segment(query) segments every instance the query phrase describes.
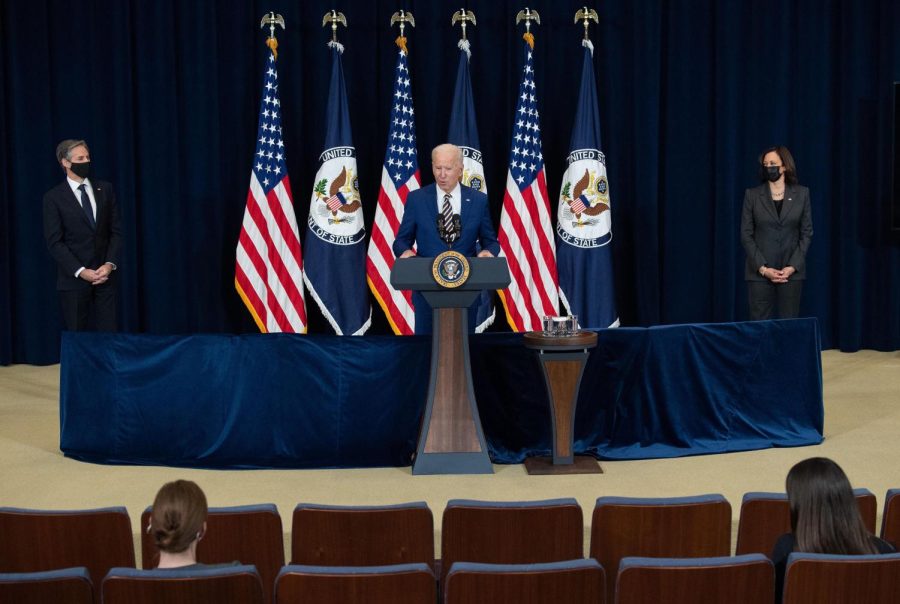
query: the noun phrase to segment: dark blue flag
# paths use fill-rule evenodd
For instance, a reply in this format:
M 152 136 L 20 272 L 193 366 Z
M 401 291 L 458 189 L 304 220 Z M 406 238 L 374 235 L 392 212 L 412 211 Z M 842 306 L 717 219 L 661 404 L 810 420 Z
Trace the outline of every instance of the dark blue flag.
M 365 233 L 357 170 L 357 163 L 352 138 L 347 99 L 341 62 L 342 46 L 331 42 L 332 70 L 327 109 L 325 142 L 313 190 L 305 240 L 304 279 L 313 298 L 338 335 L 363 335 L 370 325 L 371 314 L 366 277 L 366 260 Z
M 585 46 L 581 83 L 566 170 L 562 183 L 558 209 L 557 242 L 557 261 L 560 297 L 569 314 L 577 315 L 580 326 L 590 328 L 616 327 L 619 323 L 615 304 L 611 241 L 611 204 L 605 157 L 601 150 L 599 114 L 592 60 L 592 50 L 587 42 Z
M 487 190 L 477 127 L 474 101 L 469 71 L 469 63 L 471 52 L 467 40 L 460 40 L 459 61 L 447 141 L 460 147 L 463 153 L 463 167 L 462 184 L 486 194 Z M 493 304 L 493 291 L 483 290 L 479 298 L 475 323 L 475 331 L 479 334 L 492 324 L 495 318 L 495 312 Z

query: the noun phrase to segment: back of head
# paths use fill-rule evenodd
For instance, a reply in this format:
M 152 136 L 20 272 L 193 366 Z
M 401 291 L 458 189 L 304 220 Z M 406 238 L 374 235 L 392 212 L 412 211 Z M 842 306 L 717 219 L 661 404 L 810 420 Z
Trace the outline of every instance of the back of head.
M 811 553 L 842 554 L 846 555 L 878 553 L 863 523 L 851 485 L 845 473 L 833 460 L 817 457 L 798 462 L 789 472 L 785 483 L 790 505 L 792 529 L 795 537 L 796 551 Z
M 195 539 L 199 537 L 207 517 L 208 506 L 205 495 L 198 485 L 192 481 L 178 480 L 166 484 L 159 490 L 153 503 L 149 530 L 159 550 L 168 553 L 177 553 L 185 551 Z

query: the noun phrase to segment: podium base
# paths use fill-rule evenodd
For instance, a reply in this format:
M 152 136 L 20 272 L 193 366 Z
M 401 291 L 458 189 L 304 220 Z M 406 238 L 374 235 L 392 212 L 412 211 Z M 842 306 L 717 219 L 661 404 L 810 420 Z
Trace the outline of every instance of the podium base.
M 590 456 L 574 456 L 574 461 L 570 464 L 554 464 L 551 457 L 530 457 L 525 459 L 524 463 L 526 471 L 529 475 L 549 475 L 574 474 L 603 473 L 602 469 L 596 459 Z
M 487 452 L 449 452 L 447 453 L 418 453 L 412 467 L 412 475 L 459 474 L 493 474 L 493 468 Z

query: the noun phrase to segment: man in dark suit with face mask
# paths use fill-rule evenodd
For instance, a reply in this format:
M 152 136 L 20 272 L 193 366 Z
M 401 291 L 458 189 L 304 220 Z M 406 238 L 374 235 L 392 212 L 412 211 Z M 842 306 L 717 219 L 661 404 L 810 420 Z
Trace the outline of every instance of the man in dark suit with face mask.
M 115 276 L 121 244 L 121 230 L 119 213 L 113 188 L 109 183 L 90 179 L 90 154 L 86 141 L 69 139 L 57 145 L 56 156 L 67 178 L 45 194 L 43 201 L 44 234 L 48 248 L 58 267 L 57 286 L 66 330 L 78 331 L 87 330 L 91 315 L 97 331 L 116 331 L 116 281 Z

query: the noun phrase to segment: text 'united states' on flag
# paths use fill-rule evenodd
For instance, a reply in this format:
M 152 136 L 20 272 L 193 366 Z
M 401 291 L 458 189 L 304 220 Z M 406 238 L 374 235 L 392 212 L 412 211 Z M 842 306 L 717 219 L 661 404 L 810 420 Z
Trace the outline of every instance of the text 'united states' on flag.
M 587 40 L 583 40 L 584 52 L 581 82 L 567 162 L 568 166 L 562 181 L 558 206 L 557 239 L 560 297 L 569 314 L 577 315 L 581 326 L 591 328 L 615 327 L 619 325 L 615 304 L 611 245 L 612 240 L 610 195 L 605 156 L 601 150 L 599 113 L 592 57 L 592 44 Z
M 556 260 L 542 150 L 533 58 L 534 35 L 526 32 L 524 45 L 525 59 L 514 121 L 509 166 L 500 222 L 499 237 L 501 252 L 507 259 L 512 280 L 508 288 L 500 292 L 510 327 L 517 332 L 541 329 L 543 315 L 557 315 L 559 303 Z
M 392 105 L 388 138 L 375 216 L 367 254 L 366 271 L 369 287 L 385 314 L 394 333 L 398 335 L 412 335 L 414 331 L 415 314 L 410 291 L 398 291 L 390 285 L 390 272 L 394 263 L 392 248 L 403 214 L 406 199 L 409 193 L 420 188 L 421 179 L 418 166 L 413 101 L 405 36 L 397 39 L 399 51 L 394 73 Z
M 327 100 L 325 142 L 311 197 L 306 239 L 306 259 L 304 277 L 307 287 L 325 317 L 338 335 L 363 335 L 371 324 L 371 308 L 367 294 L 365 232 L 357 169 L 356 153 L 352 138 L 347 97 L 341 60 L 342 45 L 333 41 L 328 43 L 332 61 L 331 79 Z
M 276 43 L 274 37 L 269 37 L 270 51 L 267 60 L 261 99 L 255 152 L 243 221 L 236 250 L 235 286 L 261 332 L 285 332 L 306 333 L 307 325 L 303 279 L 303 263 L 298 229 L 285 158 L 281 119 L 281 104 L 279 100 Z

